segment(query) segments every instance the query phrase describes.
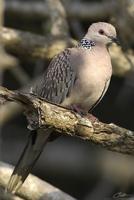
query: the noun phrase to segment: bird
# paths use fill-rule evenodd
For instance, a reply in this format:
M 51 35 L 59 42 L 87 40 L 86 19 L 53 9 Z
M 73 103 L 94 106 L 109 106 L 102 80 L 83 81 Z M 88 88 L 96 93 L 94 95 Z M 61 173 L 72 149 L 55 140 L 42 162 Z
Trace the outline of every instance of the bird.
M 112 67 L 110 55 L 108 49 L 109 44 L 114 43 L 118 43 L 117 35 L 115 27 L 111 24 L 106 22 L 97 22 L 90 25 L 87 32 L 77 45 L 71 48 L 67 48 L 54 57 L 45 71 L 41 76 L 39 80 L 36 84 L 31 87 L 30 93 L 47 100 L 53 103 L 59 104 L 67 108 L 70 108 L 79 113 L 84 113 L 85 115 L 89 112 L 100 102 L 107 90 L 109 85 L 112 73 Z M 7 191 L 14 193 L 16 193 L 23 183 L 29 174 L 44 148 L 45 145 L 49 139 L 53 131 L 51 128 L 46 128 L 44 135 L 41 129 L 35 131 L 31 131 L 27 144 L 12 174 L 8 183 L 7 187 Z

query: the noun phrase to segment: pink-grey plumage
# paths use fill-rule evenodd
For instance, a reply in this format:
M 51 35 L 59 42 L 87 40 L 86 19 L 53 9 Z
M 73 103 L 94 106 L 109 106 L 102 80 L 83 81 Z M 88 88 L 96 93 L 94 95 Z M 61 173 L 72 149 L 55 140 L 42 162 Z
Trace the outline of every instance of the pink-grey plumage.
M 90 26 L 87 33 L 81 41 L 78 46 L 72 48 L 68 48 L 56 56 L 54 58 L 51 62 L 47 69 L 40 79 L 38 83 L 33 86 L 31 92 L 36 95 L 55 103 L 60 104 L 66 107 L 79 108 L 82 112 L 86 113 L 97 105 L 104 95 L 109 85 L 110 80 L 112 73 L 112 69 L 110 56 L 107 47 L 108 44 L 116 40 L 116 31 L 114 27 L 110 24 L 103 22 L 98 22 L 100 23 L 95 23 Z M 30 172 L 35 162 L 38 158 L 43 149 L 46 142 L 52 132 L 52 129 L 47 129 L 45 134 L 41 134 L 41 130 L 37 133 L 32 133 L 30 137 L 27 145 L 11 177 L 7 187 L 8 191 L 16 192 L 20 187 Z

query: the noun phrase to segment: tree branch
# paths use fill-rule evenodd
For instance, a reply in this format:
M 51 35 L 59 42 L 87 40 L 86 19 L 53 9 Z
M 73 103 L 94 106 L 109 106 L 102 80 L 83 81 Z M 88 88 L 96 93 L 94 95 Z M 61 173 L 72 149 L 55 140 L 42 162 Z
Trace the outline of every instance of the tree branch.
M 1 32 L 0 33 L 1 40 L 5 47 L 9 52 L 14 54 L 18 56 L 23 59 L 29 60 L 42 59 L 51 59 L 55 55 L 67 47 L 74 46 L 77 42 L 72 39 L 68 37 L 56 37 L 58 38 L 52 37 L 43 37 L 43 36 L 27 32 L 17 30 L 8 28 L 2 28 Z M 134 63 L 134 59 L 133 52 L 126 52 L 126 56 L 125 55 L 122 51 L 120 47 L 114 46 L 113 46 L 110 51 L 111 57 L 112 57 L 113 69 L 115 75 L 120 76 L 124 76 L 128 71 L 133 70 Z M 127 56 L 131 61 L 131 65 L 130 63 L 126 57 Z
M 94 3 L 76 2 L 71 1 L 71 4 L 69 0 L 69 3 L 65 2 L 65 7 L 67 11 L 67 15 L 71 18 L 84 19 L 88 19 L 92 20 L 97 19 L 103 19 L 108 17 L 114 12 L 112 11 L 116 9 L 115 5 L 117 4 L 110 2 L 104 1 L 103 3 L 99 3 L 95 2 Z M 29 2 L 23 2 L 15 0 L 13 1 L 6 1 L 6 8 L 5 6 L 6 12 L 7 14 L 13 16 L 20 16 L 20 15 L 25 18 L 36 18 L 43 19 L 49 16 L 49 11 L 45 3 L 40 1 L 38 2 L 32 2 L 32 4 Z
M 49 11 L 49 24 L 51 24 L 50 31 L 51 36 L 56 36 L 56 37 L 58 36 L 60 37 L 67 36 L 68 38 L 69 34 L 69 29 L 66 17 L 66 13 L 64 7 L 61 2 L 60 0 L 46 0 L 46 4 Z M 45 5 L 44 6 L 45 8 Z
M 0 72 L 1 74 L 3 70 L 9 67 L 12 67 L 16 65 L 17 63 L 16 59 L 13 57 L 9 55 L 5 52 L 3 47 L 1 43 L 1 42 L 2 39 L 0 35 Z M 0 0 L 0 33 L 3 25 L 4 13 L 4 1 L 2 0 Z
M 74 200 L 76 199 L 72 197 L 55 187 L 40 179 L 32 175 L 29 175 L 28 179 L 26 180 L 21 189 L 17 192 L 17 196 L 4 192 L 1 195 L 0 193 L 0 198 L 4 200 L 43 200 Z M 5 188 L 8 182 L 12 172 L 13 168 L 11 165 L 1 162 L 0 163 L 0 185 L 4 188 Z
M 51 37 L 46 37 L 39 35 L 31 33 L 25 31 L 21 31 L 13 29 L 7 28 L 2 28 L 0 35 L 2 42 L 5 47 L 9 52 L 14 54 L 24 59 L 24 58 L 27 60 L 40 59 L 51 58 L 56 54 L 68 46 L 72 45 L 73 41 L 73 40 L 67 37 L 59 38 L 60 37 L 55 38 Z
M 94 121 L 90 120 L 86 117 L 83 118 L 79 115 L 69 110 L 57 105 L 48 102 L 38 98 L 34 96 L 17 93 L 13 92 L 1 87 L 0 90 L 0 97 L 3 102 L 8 101 L 15 101 L 21 103 L 25 108 L 25 114 L 28 120 L 29 124 L 29 129 L 39 129 L 37 128 L 45 129 L 46 127 L 50 127 L 60 134 L 75 136 L 79 137 L 85 140 L 88 140 L 105 148 L 109 150 L 134 155 L 134 132 L 118 126 L 114 124 L 110 123 L 110 124 L 103 123 L 99 121 Z

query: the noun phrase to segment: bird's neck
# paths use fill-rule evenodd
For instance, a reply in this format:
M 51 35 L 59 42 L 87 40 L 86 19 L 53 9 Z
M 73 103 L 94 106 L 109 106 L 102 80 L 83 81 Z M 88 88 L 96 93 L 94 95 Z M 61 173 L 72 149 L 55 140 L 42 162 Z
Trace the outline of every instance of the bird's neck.
M 79 42 L 78 46 L 79 48 L 88 49 L 90 50 L 92 47 L 96 45 L 95 42 L 89 39 L 84 38 Z

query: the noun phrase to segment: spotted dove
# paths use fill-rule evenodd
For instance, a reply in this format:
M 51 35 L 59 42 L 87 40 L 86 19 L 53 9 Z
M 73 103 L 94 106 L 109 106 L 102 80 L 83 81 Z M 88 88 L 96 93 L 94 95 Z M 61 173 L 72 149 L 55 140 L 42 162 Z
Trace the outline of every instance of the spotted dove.
M 31 92 L 36 95 L 43 98 L 55 103 L 60 104 L 66 107 L 69 107 L 79 112 L 80 111 L 86 113 L 95 107 L 100 101 L 103 97 L 109 85 L 110 80 L 112 72 L 111 59 L 107 48 L 108 44 L 112 43 L 117 41 L 116 36 L 116 31 L 114 27 L 110 24 L 103 22 L 93 23 L 89 28 L 88 31 L 84 37 L 79 43 L 78 45 L 72 48 L 68 48 L 53 58 L 44 74 L 43 74 L 41 78 L 32 89 Z M 16 166 L 6 189 L 14 193 L 19 189 L 27 177 L 35 163 L 38 158 L 43 150 L 46 143 L 52 132 L 52 129 L 47 129 L 45 135 L 39 130 L 37 133 L 33 132 L 30 136 L 28 142 L 20 159 Z

